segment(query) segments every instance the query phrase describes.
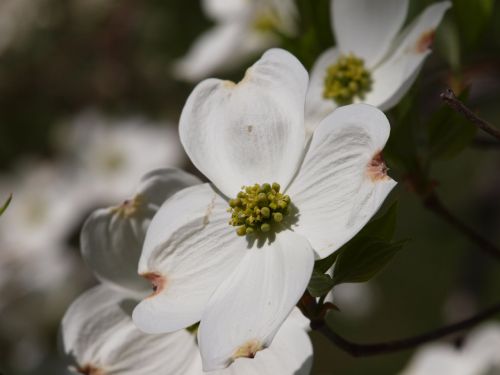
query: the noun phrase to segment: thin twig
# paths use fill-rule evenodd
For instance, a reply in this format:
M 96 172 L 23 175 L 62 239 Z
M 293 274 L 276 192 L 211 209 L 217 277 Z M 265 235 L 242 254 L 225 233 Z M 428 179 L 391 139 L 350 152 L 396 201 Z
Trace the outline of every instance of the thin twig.
M 437 329 L 423 334 L 398 340 L 368 344 L 359 344 L 346 339 L 330 329 L 323 320 L 323 324 L 317 324 L 314 328 L 320 332 L 342 350 L 355 357 L 361 357 L 392 353 L 401 351 L 411 349 L 423 344 L 434 341 L 471 328 L 488 319 L 500 313 L 500 303 L 479 313 L 468 319 L 449 325 Z
M 471 145 L 473 148 L 485 150 L 500 150 L 500 143 L 495 140 L 478 138 L 479 139 L 474 139 Z
M 447 89 L 445 92 L 441 93 L 440 98 L 454 110 L 459 113 L 472 123 L 485 132 L 496 138 L 496 139 L 500 141 L 500 130 L 484 120 L 479 117 L 459 100 L 455 95 L 451 89 Z
M 456 229 L 479 247 L 483 252 L 500 261 L 500 249 L 488 240 L 483 237 L 474 230 L 451 213 L 443 204 L 436 193 L 431 193 L 425 197 L 423 202 L 426 207 Z

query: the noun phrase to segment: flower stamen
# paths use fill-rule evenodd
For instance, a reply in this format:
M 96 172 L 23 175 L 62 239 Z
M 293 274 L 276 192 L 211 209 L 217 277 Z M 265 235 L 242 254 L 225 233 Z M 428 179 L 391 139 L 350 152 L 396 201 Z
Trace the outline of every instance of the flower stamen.
M 111 212 L 116 213 L 122 218 L 128 218 L 134 215 L 140 208 L 143 200 L 141 196 L 137 194 L 134 198 L 126 200 L 121 204 L 120 205 L 113 208 Z
M 230 225 L 237 227 L 236 233 L 241 236 L 257 233 L 269 233 L 273 227 L 280 224 L 289 213 L 291 201 L 289 196 L 280 192 L 280 184 L 274 183 L 255 184 L 252 186 L 243 186 L 236 198 L 229 200 L 230 207 L 227 211 L 231 213 Z
M 365 95 L 371 90 L 373 80 L 369 71 L 365 68 L 364 61 L 352 54 L 347 55 L 341 55 L 338 60 L 327 68 L 324 84 L 323 97 L 326 99 L 331 99 L 341 105 L 351 104 L 355 98 L 364 99 Z

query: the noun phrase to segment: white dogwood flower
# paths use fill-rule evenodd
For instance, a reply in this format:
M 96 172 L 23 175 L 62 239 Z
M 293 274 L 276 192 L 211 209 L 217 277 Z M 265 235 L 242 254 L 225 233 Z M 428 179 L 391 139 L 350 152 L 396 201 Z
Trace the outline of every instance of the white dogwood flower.
M 500 326 L 496 323 L 487 323 L 466 336 L 463 348 L 456 348 L 449 344 L 436 343 L 428 345 L 420 349 L 411 361 L 407 368 L 400 375 L 404 375 L 491 375 L 500 374 L 500 359 L 499 355 L 500 341 Z
M 136 328 L 130 316 L 135 301 L 102 285 L 86 291 L 68 309 L 62 321 L 62 345 L 70 370 L 79 374 L 92 375 L 117 374 L 122 375 L 203 375 L 200 356 L 195 334 L 184 329 L 172 333 L 156 335 L 145 334 Z M 306 332 L 291 315 L 276 336 L 272 347 L 255 360 L 241 361 L 227 369 L 210 373 L 214 375 L 306 375 L 310 372 L 312 361 L 312 345 Z
M 159 168 L 180 166 L 184 160 L 177 133 L 174 126 L 167 124 L 155 124 L 141 117 L 112 118 L 91 110 L 80 113 L 69 125 L 61 128 L 60 137 L 67 159 L 72 161 L 69 166 L 75 173 L 78 185 L 85 189 L 86 193 L 79 200 L 87 202 L 87 207 L 94 207 L 98 204 L 109 204 L 128 196 L 131 192 L 130 187 L 140 179 L 144 172 Z
M 50 291 L 72 272 L 75 260 L 69 250 L 66 242 L 71 232 L 77 226 L 82 214 L 78 199 L 81 192 L 68 175 L 61 171 L 60 166 L 36 162 L 18 167 L 19 176 L 0 176 L 0 196 L 4 197 L 13 192 L 13 198 L 8 209 L 2 217 L 0 228 L 0 291 L 3 297 L 0 303 L 0 309 L 6 304 L 33 290 Z
M 313 66 L 306 104 L 306 114 L 308 130 L 312 132 L 322 119 L 338 106 L 358 102 L 365 102 L 386 111 L 398 103 L 411 86 L 430 51 L 436 29 L 441 21 L 444 14 L 452 4 L 448 1 L 432 4 L 404 30 L 400 32 L 406 18 L 409 0 L 331 0 L 331 20 L 333 32 L 337 41 L 337 46 L 329 49 L 322 53 Z
M 139 273 L 156 282 L 155 292 L 134 309 L 134 321 L 144 331 L 154 333 L 174 331 L 201 321 L 198 336 L 205 371 L 223 368 L 239 357 L 251 357 L 267 346 L 304 291 L 310 278 L 315 257 L 321 258 L 331 254 L 357 233 L 377 210 L 396 183 L 388 175 L 380 153 L 389 137 L 390 126 L 384 114 L 374 107 L 362 104 L 341 107 L 321 122 L 307 146 L 304 121 L 304 106 L 308 80 L 307 72 L 296 58 L 285 50 L 273 49 L 265 53 L 261 59 L 248 70 L 243 80 L 238 83 L 209 78 L 198 85 L 188 99 L 180 119 L 181 142 L 195 166 L 212 182 L 184 189 L 165 202 L 153 219 L 148 230 L 139 264 Z
M 117 206 L 95 210 L 86 221 L 81 231 L 81 248 L 83 257 L 89 267 L 100 281 L 131 295 L 143 295 L 150 290 L 150 284 L 137 275 L 137 267 L 147 229 L 154 215 L 165 200 L 177 192 L 187 187 L 202 183 L 199 179 L 190 174 L 178 169 L 159 169 L 146 174 L 142 179 L 134 195 L 129 199 Z
M 229 69 L 243 62 L 254 54 L 259 53 L 267 48 L 276 45 L 278 41 L 274 29 L 286 34 L 292 34 L 295 30 L 296 8 L 293 0 L 202 0 L 202 7 L 207 16 L 215 21 L 216 25 L 198 38 L 184 57 L 177 61 L 174 67 L 174 72 L 178 78 L 195 82 L 223 69 Z

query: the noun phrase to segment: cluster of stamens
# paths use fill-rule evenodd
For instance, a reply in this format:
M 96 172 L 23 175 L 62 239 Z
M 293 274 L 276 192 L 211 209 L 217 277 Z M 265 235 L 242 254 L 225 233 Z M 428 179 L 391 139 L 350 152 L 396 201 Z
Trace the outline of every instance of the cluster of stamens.
M 335 64 L 330 65 L 327 69 L 326 75 L 324 81 L 324 86 L 323 97 L 326 99 L 332 99 L 336 102 L 341 105 L 349 104 L 353 102 L 354 98 L 364 99 L 366 93 L 371 90 L 372 80 L 370 72 L 365 68 L 363 60 L 351 54 L 347 55 L 342 55 Z
M 253 22 L 253 26 L 256 31 L 263 32 L 269 32 L 275 30 L 279 27 L 280 21 L 279 16 L 273 10 L 269 10 L 264 12 L 260 12 Z
M 290 209 L 290 197 L 281 193 L 279 183 L 265 183 L 261 185 L 259 183 L 252 186 L 243 186 L 236 198 L 229 201 L 230 208 L 228 210 L 231 214 L 230 225 L 237 227 L 236 233 L 241 236 L 260 232 L 265 233 L 269 232 L 273 226 L 281 223 L 288 214 Z

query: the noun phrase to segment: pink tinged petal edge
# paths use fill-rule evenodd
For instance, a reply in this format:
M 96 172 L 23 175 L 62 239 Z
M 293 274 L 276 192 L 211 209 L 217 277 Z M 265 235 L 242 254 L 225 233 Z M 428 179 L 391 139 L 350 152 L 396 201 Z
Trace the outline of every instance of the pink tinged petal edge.
M 187 327 L 199 321 L 209 298 L 217 287 L 238 264 L 246 253 L 248 244 L 245 238 L 237 236 L 233 227 L 228 224 L 229 216 L 227 203 L 213 188 L 209 183 L 188 188 L 176 194 L 162 206 L 150 224 L 139 263 L 139 273 L 152 280 L 156 290 L 153 294 L 139 303 L 133 314 L 134 321 L 141 330 L 150 333 L 170 332 Z
M 379 109 L 366 104 L 354 104 L 339 108 L 323 120 L 314 133 L 302 166 L 287 192 L 298 209 L 298 222 L 294 230 L 308 239 L 318 256 L 323 258 L 335 251 L 354 236 L 376 212 L 396 183 L 386 175 L 386 168 L 379 154 L 388 139 L 390 128 L 387 118 Z

